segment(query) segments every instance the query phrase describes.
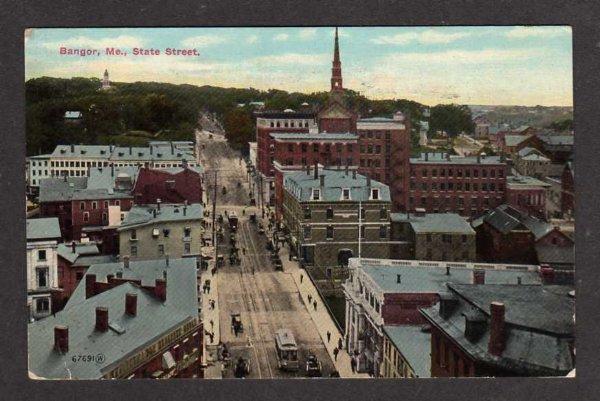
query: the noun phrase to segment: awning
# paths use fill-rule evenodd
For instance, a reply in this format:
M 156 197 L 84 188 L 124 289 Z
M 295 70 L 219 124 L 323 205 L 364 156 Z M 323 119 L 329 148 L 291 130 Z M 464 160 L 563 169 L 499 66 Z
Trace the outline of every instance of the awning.
M 162 359 L 162 363 L 163 369 L 171 369 L 175 367 L 176 363 L 170 351 L 168 351 L 163 354 Z

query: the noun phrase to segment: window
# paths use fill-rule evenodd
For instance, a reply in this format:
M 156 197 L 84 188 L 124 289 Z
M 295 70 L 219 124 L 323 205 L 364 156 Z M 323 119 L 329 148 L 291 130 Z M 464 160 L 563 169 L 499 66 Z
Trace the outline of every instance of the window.
M 137 239 L 137 233 L 135 229 L 132 229 L 130 235 L 130 239 L 135 240 Z
M 83 215 L 83 221 L 85 222 L 89 222 L 89 212 L 84 212 Z
M 388 215 L 387 210 L 388 209 L 382 208 L 380 210 L 380 219 L 387 219 Z
M 461 235 L 461 239 L 462 243 L 466 243 L 467 241 L 467 235 Z
M 303 227 L 303 238 L 306 239 L 310 239 L 311 235 L 311 226 L 306 225 L 306 226 Z
M 333 219 L 334 215 L 333 210 L 330 206 L 326 211 L 326 217 L 328 220 Z
M 427 177 L 427 170 L 425 169 L 422 170 L 422 175 L 423 177 Z
M 350 200 L 350 190 L 351 189 L 346 188 L 342 189 L 342 200 Z
M 36 301 L 36 312 L 49 312 L 50 307 L 49 306 L 49 299 L 47 298 L 37 298 Z
M 290 143 L 287 147 L 289 152 L 293 152 L 294 150 L 294 144 Z
M 102 215 L 102 221 L 103 223 L 107 223 L 108 219 L 108 214 L 105 212 L 103 212 Z
M 85 202 L 80 202 L 80 210 L 85 210 Z
M 332 226 L 328 226 L 326 230 L 326 239 L 333 239 L 334 235 L 334 227 Z
M 380 199 L 379 198 L 379 189 L 373 188 L 371 191 L 371 199 L 376 200 Z
M 132 245 L 130 248 L 130 255 L 134 257 L 137 257 L 137 250 L 138 250 L 136 245 Z
M 432 242 L 432 236 L 431 234 L 427 234 L 426 237 L 426 241 L 428 242 Z
M 353 146 L 352 144 L 348 144 L 347 147 L 347 151 L 350 153 L 354 152 L 353 151 Z
M 170 233 L 170 230 L 168 229 L 163 229 L 163 234 L 165 238 L 168 238 Z
M 39 288 L 43 288 L 48 287 L 48 268 L 38 268 L 37 270 L 36 268 L 37 285 Z
M 120 206 L 120 200 L 115 200 L 115 204 L 116 206 Z
M 98 204 L 95 200 L 93 203 L 92 201 L 92 209 L 95 210 L 98 208 Z
M 185 242 L 187 243 L 184 243 L 184 254 L 190 254 L 191 252 L 191 244 L 189 242 Z
M 380 226 L 379 235 L 380 239 L 383 239 L 387 238 L 387 226 Z
M 309 208 L 304 208 L 304 219 L 311 219 L 311 209 Z
M 46 250 L 38 250 L 38 260 L 41 261 L 46 261 Z
M 486 178 L 487 176 L 487 171 L 488 170 L 484 169 L 482 171 L 482 177 Z
M 189 238 L 191 235 L 191 227 L 185 227 L 184 230 L 184 237 Z
M 360 215 L 361 219 L 365 219 L 366 217 L 366 210 L 363 208 L 362 207 L 360 211 L 361 217 Z
M 452 239 L 451 235 L 447 234 L 443 234 L 442 237 L 442 241 L 446 243 L 452 243 Z
M 108 209 L 109 205 L 109 202 L 108 201 L 104 201 L 103 204 L 103 208 Z
M 163 244 L 159 244 L 158 247 L 158 255 L 160 256 L 164 256 L 165 252 L 164 251 L 164 246 Z
M 341 143 L 337 143 L 336 146 L 336 152 L 342 152 L 342 145 Z
M 362 239 L 366 238 L 366 225 L 365 227 L 364 225 L 360 227 L 360 238 Z
M 331 151 L 331 146 L 330 144 L 326 144 L 325 147 L 325 151 L 328 155 Z
M 478 177 L 479 175 L 479 171 L 478 169 L 474 169 L 473 172 L 473 177 Z
M 498 169 L 498 177 L 503 177 L 504 175 L 504 171 L 500 169 L 499 171 Z

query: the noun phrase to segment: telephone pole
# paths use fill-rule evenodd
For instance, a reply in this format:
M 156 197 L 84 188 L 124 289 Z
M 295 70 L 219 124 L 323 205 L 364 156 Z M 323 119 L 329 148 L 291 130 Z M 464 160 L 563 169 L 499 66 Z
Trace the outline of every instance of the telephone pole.
M 214 185 L 213 196 L 212 218 L 213 232 L 213 244 L 215 252 L 214 257 L 215 268 L 216 270 L 218 259 L 217 239 L 216 234 L 216 213 L 217 191 L 217 177 L 218 171 L 216 168 L 214 171 L 214 180 L 213 187 Z

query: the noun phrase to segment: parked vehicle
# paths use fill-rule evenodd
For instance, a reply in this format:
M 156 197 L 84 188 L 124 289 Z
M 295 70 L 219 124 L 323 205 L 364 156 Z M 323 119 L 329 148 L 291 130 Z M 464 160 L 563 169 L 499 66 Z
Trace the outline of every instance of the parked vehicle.
M 320 361 L 319 361 L 314 353 L 310 352 L 307 359 L 306 364 L 306 375 L 309 377 L 321 377 L 322 375 L 322 365 Z
M 231 313 L 231 329 L 232 333 L 235 333 L 237 329 L 237 333 L 243 333 L 244 331 L 244 327 L 241 318 L 241 314 L 238 312 L 235 312 Z

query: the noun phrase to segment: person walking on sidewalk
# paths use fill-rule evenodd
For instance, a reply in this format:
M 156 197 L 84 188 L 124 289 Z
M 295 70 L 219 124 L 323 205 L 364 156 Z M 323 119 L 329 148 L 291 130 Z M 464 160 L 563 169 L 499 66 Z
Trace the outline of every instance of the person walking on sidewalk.
M 354 356 L 352 356 L 350 360 L 351 368 L 352 372 L 355 373 L 356 373 L 357 362 Z
M 309 304 L 312 303 L 312 295 L 310 294 L 308 294 L 308 300 Z
M 329 331 L 328 330 L 326 334 L 327 336 L 327 341 L 329 344 L 331 337 L 331 332 Z
M 334 361 L 337 361 L 337 357 L 339 353 L 339 349 L 338 348 L 334 348 L 333 353 L 334 357 Z
M 300 283 L 304 282 L 303 281 L 303 274 L 301 274 L 300 277 Z
M 341 336 L 338 340 L 338 346 L 339 350 L 342 350 L 343 348 L 343 342 Z
M 216 300 L 212 299 L 210 301 L 211 310 L 212 308 L 214 311 L 215 307 L 215 301 Z
M 316 298 L 313 302 L 313 306 L 315 311 L 317 310 L 317 303 Z

